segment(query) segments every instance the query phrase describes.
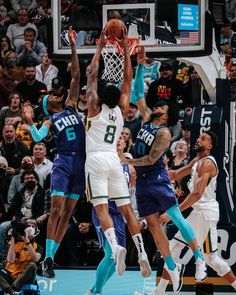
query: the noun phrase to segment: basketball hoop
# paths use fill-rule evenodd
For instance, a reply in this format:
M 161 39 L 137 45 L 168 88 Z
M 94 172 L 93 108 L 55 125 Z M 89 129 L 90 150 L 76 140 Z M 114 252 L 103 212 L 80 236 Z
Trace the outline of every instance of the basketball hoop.
M 102 55 L 104 62 L 104 72 L 102 76 L 102 80 L 103 79 L 106 81 L 115 83 L 119 83 L 122 81 L 123 77 L 124 55 L 124 50 L 119 44 L 117 41 L 108 40 L 106 45 L 103 49 L 102 51 Z M 129 49 L 130 55 L 135 55 L 136 53 L 136 48 L 139 43 L 140 39 L 138 38 L 127 38 L 128 42 Z

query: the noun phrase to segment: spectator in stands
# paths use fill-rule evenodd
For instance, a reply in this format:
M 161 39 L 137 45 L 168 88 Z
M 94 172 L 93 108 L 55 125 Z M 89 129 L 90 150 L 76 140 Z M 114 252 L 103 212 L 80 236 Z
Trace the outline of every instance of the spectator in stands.
M 139 114 L 138 113 L 138 109 L 137 105 L 133 102 L 130 102 L 129 109 L 125 117 L 124 126 L 125 127 L 129 128 L 132 134 L 132 141 L 134 142 L 136 139 L 138 133 L 141 127 L 141 118 L 136 116 Z
M 7 173 L 9 180 L 9 184 L 12 177 L 20 172 L 20 165 L 22 160 L 25 155 L 28 155 L 29 152 L 27 146 L 22 142 L 16 139 L 15 128 L 12 124 L 6 124 L 3 128 L 3 138 L 2 145 L 0 149 L 0 153 L 6 158 L 8 163 Z
M 160 78 L 157 80 L 153 81 L 150 85 L 147 93 L 146 102 L 148 107 L 152 110 L 156 103 L 160 100 L 170 100 L 177 104 L 182 98 L 183 100 L 183 87 L 181 83 L 177 80 L 175 78 L 173 75 L 173 70 L 171 65 L 167 63 L 163 63 L 159 69 L 160 73 Z M 179 105 L 180 108 L 183 105 Z
M 9 51 L 6 53 L 4 67 L 0 74 L 1 77 L 0 82 L 0 91 L 1 99 L 6 102 L 10 94 L 14 91 L 17 84 L 23 80 L 24 72 L 22 67 L 17 66 L 17 58 L 16 53 L 12 51 Z M 7 105 L 7 103 L 4 104 Z
M 220 32 L 221 34 L 221 39 L 220 44 L 221 46 L 225 45 L 229 45 L 232 48 L 233 52 L 233 57 L 235 57 L 236 55 L 236 33 L 232 30 L 231 25 L 228 21 L 227 23 L 223 24 L 223 25 Z
M 8 186 L 7 179 L 6 170 L 8 166 L 7 160 L 4 157 L 0 156 L 0 219 L 1 221 L 3 216 L 5 212 L 4 200 L 5 202 L 6 198 L 6 195 L 8 190 Z
M 51 161 L 53 162 L 56 154 L 57 153 L 56 142 L 55 144 L 55 139 L 52 133 L 52 130 L 49 130 L 48 135 L 43 139 L 42 140 L 43 143 L 45 143 L 46 147 L 47 158 Z
M 236 64 L 232 64 L 229 75 L 230 81 L 230 85 L 231 97 L 230 95 L 231 101 L 236 101 Z
M 19 191 L 23 188 L 23 184 L 21 181 L 21 177 L 24 171 L 32 169 L 34 169 L 34 167 L 33 158 L 30 156 L 24 156 L 21 162 L 20 169 L 20 173 L 16 175 L 14 175 L 10 183 L 10 185 L 8 191 L 7 200 L 10 205 L 12 199 L 17 192 L 21 192 Z
M 60 244 L 59 252 L 55 259 L 57 261 L 63 252 L 64 260 L 59 263 L 64 265 L 77 266 L 81 264 L 86 257 L 80 257 L 78 250 L 78 244 L 83 247 L 86 240 L 91 239 L 96 239 L 96 234 L 94 226 L 92 224 L 92 207 L 91 203 L 87 202 L 86 198 L 85 196 L 81 196 L 78 201 L 73 211 L 72 217 L 69 224 L 61 245 Z M 85 254 L 86 253 L 80 253 Z
M 41 101 L 42 97 L 47 93 L 47 89 L 45 84 L 37 80 L 36 79 L 36 70 L 34 64 L 30 64 L 25 66 L 25 79 L 20 83 L 16 85 L 15 89 L 19 92 L 20 92 L 22 96 L 24 101 L 28 101 L 34 106 L 38 106 Z
M 18 59 L 18 64 L 21 65 L 29 64 L 30 63 L 35 65 L 35 66 L 40 64 L 42 56 L 47 50 L 44 44 L 38 40 L 36 40 L 36 31 L 32 28 L 26 28 L 24 31 L 24 43 L 18 46 L 16 46 L 16 51 Z
M 39 184 L 39 179 L 37 173 L 33 170 L 27 170 L 22 173 L 22 178 L 23 187 L 20 192 L 17 192 L 12 199 L 9 207 L 7 210 L 5 218 L 6 221 L 0 224 L 0 258 L 2 258 L 4 253 L 4 249 L 7 231 L 12 227 L 12 219 L 18 219 L 18 220 L 22 218 L 27 219 L 29 218 L 43 220 L 47 220 L 48 216 L 44 210 L 46 206 L 48 201 L 46 196 L 45 191 Z
M 28 284 L 34 284 L 36 280 L 36 271 L 37 267 L 36 264 L 40 259 L 42 255 L 43 251 L 42 247 L 34 241 L 34 238 L 37 233 L 37 225 L 36 221 L 32 219 L 29 219 L 25 222 L 21 222 L 25 228 L 25 230 L 19 230 L 19 234 L 12 231 L 11 234 L 10 244 L 7 255 L 7 260 L 5 270 L 0 270 L 0 286 L 6 292 L 3 294 L 14 295 L 21 294 L 18 292 L 23 285 Z M 14 226 L 17 228 L 17 225 Z
M 0 110 L 0 134 L 2 134 L 2 131 L 5 124 L 10 124 L 14 125 L 15 129 L 17 127 L 18 123 L 22 121 L 22 117 L 21 108 L 22 98 L 19 92 L 12 92 L 9 97 L 8 102 L 9 100 L 9 107 L 7 106 Z M 1 136 L 0 136 L 1 139 L 3 137 Z
M 179 140 L 184 141 L 187 143 L 188 149 L 188 153 L 190 153 L 190 142 L 191 128 L 190 124 L 187 123 L 183 121 L 182 124 L 182 136 Z M 173 142 L 170 148 L 173 154 L 174 156 L 175 154 L 175 150 L 177 142 L 178 144 L 178 139 L 177 141 L 176 141 Z
M 47 46 L 48 39 L 47 36 L 47 24 L 48 20 L 51 16 L 51 1 L 49 0 L 39 0 L 38 3 L 38 7 L 32 11 L 31 16 L 31 22 L 35 24 L 37 26 L 38 32 L 38 40 L 39 40 L 45 44 Z
M 7 8 L 4 6 L 5 2 L 4 4 L 5 1 L 4 0 L 0 0 L 0 21 L 4 18 L 6 17 L 7 13 Z
M 50 91 L 51 91 L 52 87 L 52 82 L 53 78 L 57 77 L 59 72 L 57 67 L 56 66 L 52 64 L 52 60 L 50 58 L 49 60 L 48 54 L 46 51 L 42 56 L 41 60 L 41 64 L 37 65 L 36 68 L 36 80 L 37 80 L 43 83 L 47 86 L 47 90 Z
M 29 22 L 29 18 L 27 9 L 23 8 L 21 8 L 18 10 L 18 14 L 17 18 L 18 22 L 10 25 L 9 26 L 7 30 L 7 35 L 11 41 L 11 44 L 13 48 L 17 48 L 19 46 L 24 44 L 24 33 L 25 29 L 29 27 L 32 28 L 37 32 L 37 27 L 33 24 Z
M 14 50 L 12 49 L 10 40 L 6 35 L 2 35 L 0 38 L 0 64 L 3 66 L 5 62 L 5 57 L 7 52 L 12 51 Z
M 10 0 L 11 4 L 11 6 L 12 10 L 9 11 L 6 17 L 2 20 L 2 24 L 0 25 L 4 25 L 4 24 L 9 22 L 13 20 L 15 22 L 16 18 L 17 20 L 18 12 L 19 10 L 24 8 L 25 9 L 29 11 L 30 11 L 36 7 L 37 7 L 37 3 L 36 0 Z
M 222 54 L 224 55 L 225 59 L 224 65 L 226 69 L 227 73 L 227 77 L 228 75 L 229 74 L 232 63 L 232 58 L 233 50 L 229 45 L 225 45 L 223 46 L 222 47 Z
M 133 150 L 134 142 L 133 144 L 132 135 L 130 129 L 126 127 L 123 127 L 123 129 L 121 133 L 122 137 L 123 136 L 125 144 L 124 152 L 127 152 L 132 154 Z
M 6 18 L 7 14 L 7 7 L 5 6 L 5 2 L 4 0 L 0 0 L 0 35 L 5 35 L 7 27 L 5 24 L 4 19 Z
M 44 187 L 44 184 L 48 175 L 49 174 L 50 174 L 53 164 L 50 160 L 46 158 L 46 145 L 42 142 L 38 142 L 37 144 L 36 142 L 33 148 L 33 155 L 34 169 L 37 173 L 39 177 L 39 182 L 42 187 Z

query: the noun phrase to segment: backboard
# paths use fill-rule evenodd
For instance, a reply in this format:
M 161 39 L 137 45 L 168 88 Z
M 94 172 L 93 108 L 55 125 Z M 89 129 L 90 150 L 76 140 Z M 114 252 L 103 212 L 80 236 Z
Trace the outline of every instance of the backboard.
M 206 55 L 211 53 L 212 32 L 210 24 L 210 18 L 207 12 L 208 8 L 208 0 L 155 0 L 151 1 L 139 0 L 96 0 L 82 0 L 72 1 L 56 0 L 52 2 L 52 10 L 53 14 L 52 23 L 52 31 L 50 51 L 53 55 L 70 55 L 70 49 L 68 45 L 67 30 L 69 25 L 72 25 L 77 34 L 77 54 L 88 55 L 94 54 L 96 47 L 95 39 L 99 38 L 101 30 L 105 25 L 108 19 L 115 15 L 120 17 L 127 26 L 129 37 L 140 37 L 141 43 L 145 45 L 148 56 L 161 57 L 176 56 L 174 57 L 189 56 L 197 56 Z

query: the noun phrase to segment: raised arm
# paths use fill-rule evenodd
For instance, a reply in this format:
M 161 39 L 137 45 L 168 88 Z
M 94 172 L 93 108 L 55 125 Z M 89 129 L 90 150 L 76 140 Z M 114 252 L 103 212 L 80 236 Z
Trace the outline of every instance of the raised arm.
M 98 46 L 92 60 L 90 65 L 88 66 L 87 73 L 87 88 L 86 93 L 87 101 L 88 113 L 88 117 L 93 117 L 97 115 L 100 111 L 99 99 L 97 91 L 98 73 L 101 55 L 102 51 L 106 44 L 106 38 L 103 30 L 99 39 Z
M 148 110 L 146 103 L 144 92 L 144 81 L 143 77 L 144 73 L 144 65 L 146 62 L 146 56 L 145 47 L 143 46 L 139 46 L 138 48 L 137 61 L 137 66 L 135 75 L 134 88 L 135 98 L 137 102 L 138 108 L 139 110 L 144 123 L 150 120 L 150 113 Z
M 130 98 L 131 89 L 132 73 L 132 67 L 127 37 L 127 30 L 125 26 L 123 26 L 122 29 L 122 38 L 118 41 L 121 47 L 123 47 L 124 51 L 124 66 L 123 81 L 122 81 L 120 90 L 121 92 L 121 97 L 119 103 L 119 105 L 121 109 L 124 116 L 128 112 L 129 108 Z
M 80 85 L 80 71 L 79 60 L 76 51 L 76 41 L 74 37 L 74 33 L 72 29 L 72 26 L 70 26 L 68 32 L 68 37 L 70 42 L 71 50 L 71 69 L 72 79 L 70 85 L 69 93 L 65 103 L 67 105 L 65 106 L 70 106 L 74 108 L 76 108 L 79 95 Z
M 161 128 L 161 129 L 157 131 L 155 139 L 150 151 L 149 154 L 140 158 L 132 159 L 128 159 L 128 163 L 134 166 L 143 166 L 152 165 L 162 156 L 165 151 L 169 146 L 170 141 L 171 137 L 169 130 L 166 128 Z

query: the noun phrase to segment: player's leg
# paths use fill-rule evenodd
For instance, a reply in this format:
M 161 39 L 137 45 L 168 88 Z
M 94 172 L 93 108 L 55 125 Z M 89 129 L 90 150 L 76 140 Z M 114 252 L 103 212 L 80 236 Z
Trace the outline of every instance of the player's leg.
M 182 278 L 184 271 L 184 265 L 182 265 L 178 263 L 176 263 L 171 251 L 170 252 L 169 242 L 166 236 L 166 235 L 160 227 L 159 218 L 159 214 L 155 213 L 145 217 L 149 229 L 152 235 L 154 240 L 157 247 L 160 251 L 165 263 L 168 274 L 166 271 L 162 278 L 166 277 L 165 278 L 167 285 L 169 280 L 169 275 L 170 275 L 173 285 L 174 292 L 175 291 L 180 291 L 182 284 L 183 283 Z
M 115 273 L 116 269 L 114 260 L 112 257 L 112 251 L 110 246 L 107 240 L 105 238 L 103 247 L 105 256 L 99 264 L 96 271 L 96 277 L 94 286 L 91 288 L 90 293 L 95 294 L 100 294 L 102 291 L 104 286 L 111 276 Z
M 127 252 L 125 248 L 120 246 L 117 239 L 113 222 L 110 216 L 108 209 L 108 198 L 109 200 L 108 192 L 108 188 L 109 170 L 110 172 L 109 164 L 106 158 L 102 158 L 98 155 L 94 155 L 86 159 L 86 172 L 87 188 L 87 192 L 88 196 L 94 207 L 101 226 L 105 236 L 112 250 L 113 255 L 116 263 L 116 270 L 119 275 L 122 275 L 125 270 L 124 258 L 125 258 Z
M 195 280 L 199 282 L 201 282 L 205 280 L 207 276 L 207 271 L 205 262 L 197 241 L 195 233 L 192 227 L 189 222 L 185 219 L 179 209 L 179 207 L 177 204 L 169 208 L 166 212 L 167 214 L 173 222 L 178 228 L 181 234 L 184 239 L 189 245 L 193 252 L 195 259 L 196 268 L 195 275 Z
M 145 250 L 143 241 L 138 222 L 131 206 L 130 201 L 129 192 L 127 182 L 119 159 L 117 159 L 117 163 L 114 163 L 112 171 L 110 175 L 109 182 L 109 187 L 108 187 L 110 199 L 115 201 L 117 206 L 118 206 L 121 213 L 124 217 L 127 223 L 128 229 L 131 235 L 138 252 L 138 261 L 140 265 L 141 275 L 144 277 L 149 277 L 151 274 L 151 270 L 147 255 Z
M 210 229 L 209 231 L 206 239 L 203 246 L 204 254 L 207 265 L 209 265 L 213 270 L 217 272 L 218 275 L 222 277 L 236 290 L 236 277 L 233 272 L 231 268 L 229 267 L 228 263 L 218 256 L 217 246 L 218 246 L 217 242 L 218 238 L 217 233 L 217 222 L 215 221 L 209 221 Z

